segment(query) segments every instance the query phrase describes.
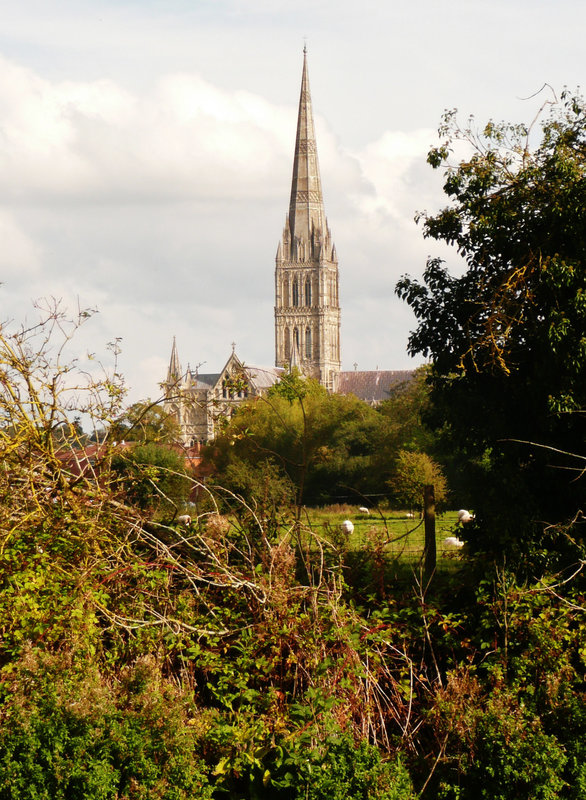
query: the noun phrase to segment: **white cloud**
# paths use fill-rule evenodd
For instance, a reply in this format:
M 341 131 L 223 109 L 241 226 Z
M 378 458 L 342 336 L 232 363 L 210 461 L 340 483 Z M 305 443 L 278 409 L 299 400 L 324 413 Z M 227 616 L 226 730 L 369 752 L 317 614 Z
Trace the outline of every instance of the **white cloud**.
M 164 77 L 144 96 L 133 95 L 110 81 L 52 83 L 3 59 L 0 63 L 0 184 L 2 197 L 32 202 L 47 201 L 115 200 L 184 199 L 243 196 L 256 197 L 272 192 L 271 176 L 284 169 L 294 123 L 293 110 L 274 107 L 262 98 L 246 92 L 229 92 L 215 87 L 197 75 L 170 75 Z
M 0 209 L 0 240 L 2 244 L 0 248 L 0 281 L 5 281 L 16 277 L 20 279 L 24 278 L 28 280 L 39 272 L 42 256 L 42 248 L 24 232 L 10 212 Z

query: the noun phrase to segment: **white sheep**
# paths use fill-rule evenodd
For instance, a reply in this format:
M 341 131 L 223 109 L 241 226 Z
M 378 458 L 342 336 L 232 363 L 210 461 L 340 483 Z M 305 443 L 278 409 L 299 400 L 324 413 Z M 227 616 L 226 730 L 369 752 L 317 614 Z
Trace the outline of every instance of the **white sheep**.
M 190 525 L 192 520 L 190 515 L 186 514 L 182 514 L 184 515 L 180 515 L 176 518 L 176 522 L 181 524 L 187 527 L 188 526 Z
M 363 506 L 358 508 L 361 513 L 369 515 L 369 509 L 366 507 Z
M 458 522 L 465 524 L 475 519 L 475 515 L 471 514 L 468 510 L 462 509 L 458 513 Z
M 449 547 L 453 547 L 460 548 L 464 546 L 464 542 L 454 536 L 449 536 L 444 539 L 444 545 Z
M 349 535 L 354 531 L 354 527 L 353 523 L 349 520 L 345 520 L 345 521 L 341 523 L 340 528 L 343 532 Z

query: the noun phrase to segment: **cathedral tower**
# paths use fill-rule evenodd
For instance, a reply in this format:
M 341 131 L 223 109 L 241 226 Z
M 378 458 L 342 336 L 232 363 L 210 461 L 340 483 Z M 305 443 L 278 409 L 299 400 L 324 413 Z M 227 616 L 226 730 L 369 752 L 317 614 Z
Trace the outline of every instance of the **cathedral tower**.
M 338 285 L 338 263 L 324 209 L 307 68 L 307 55 L 305 47 L 289 211 L 276 257 L 275 286 L 276 366 L 297 366 L 303 374 L 314 378 L 331 391 L 336 391 L 340 369 L 340 315 Z

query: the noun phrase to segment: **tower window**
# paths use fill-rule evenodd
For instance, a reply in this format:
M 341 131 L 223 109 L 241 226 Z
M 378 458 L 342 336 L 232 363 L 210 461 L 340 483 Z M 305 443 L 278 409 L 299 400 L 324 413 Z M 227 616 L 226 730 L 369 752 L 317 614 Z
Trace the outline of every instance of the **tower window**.
M 292 305 L 295 307 L 299 306 L 299 283 L 297 277 L 293 280 L 292 293 Z
M 307 326 L 305 333 L 305 355 L 306 359 L 311 359 L 312 355 L 312 338 L 311 329 Z
M 291 356 L 291 348 L 290 333 L 289 328 L 285 328 L 284 335 L 284 348 L 285 358 L 288 362 Z
M 307 278 L 305 282 L 305 305 L 309 307 L 312 303 L 312 292 L 311 279 Z

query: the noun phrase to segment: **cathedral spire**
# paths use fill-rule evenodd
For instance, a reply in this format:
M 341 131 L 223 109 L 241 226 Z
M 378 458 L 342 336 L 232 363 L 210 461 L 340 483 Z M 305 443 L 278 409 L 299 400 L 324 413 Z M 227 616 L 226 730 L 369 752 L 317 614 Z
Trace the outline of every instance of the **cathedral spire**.
M 173 339 L 172 351 L 167 376 L 167 384 L 174 385 L 180 381 L 182 377 L 182 371 L 178 355 L 175 335 Z
M 297 367 L 304 375 L 315 378 L 324 386 L 331 390 L 335 389 L 340 368 L 340 314 L 338 288 L 338 263 L 325 216 L 309 84 L 306 47 L 304 49 L 303 66 L 289 210 L 276 256 L 275 275 L 275 337 L 277 366 Z
M 299 106 L 290 202 L 288 218 L 292 249 L 297 250 L 300 258 L 305 261 L 320 254 L 315 251 L 316 239 L 320 242 L 325 237 L 327 226 L 325 215 L 315 135 L 307 62 L 307 50 L 304 46 L 303 68 Z

